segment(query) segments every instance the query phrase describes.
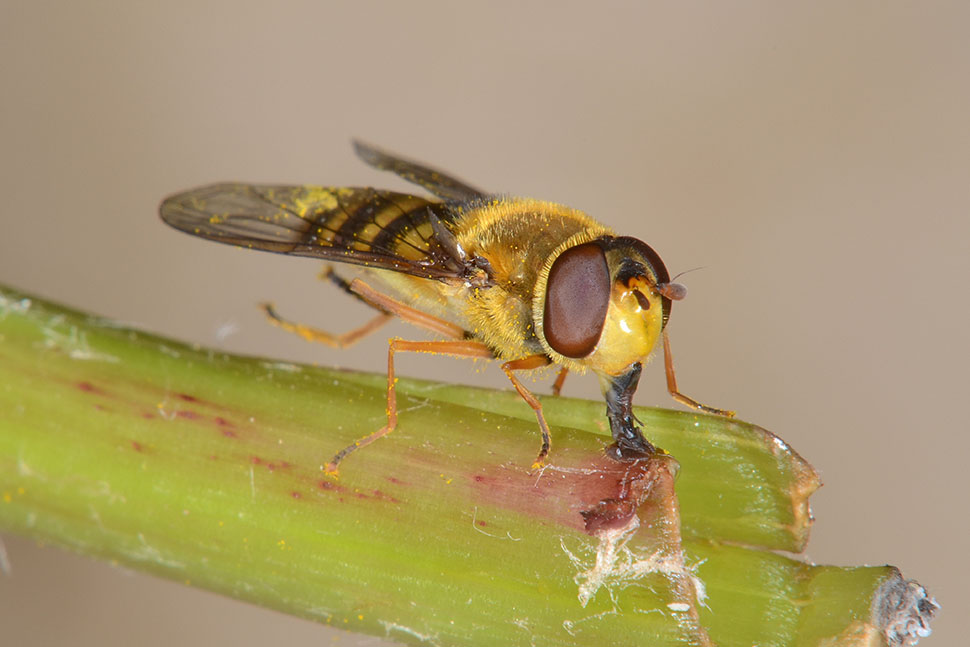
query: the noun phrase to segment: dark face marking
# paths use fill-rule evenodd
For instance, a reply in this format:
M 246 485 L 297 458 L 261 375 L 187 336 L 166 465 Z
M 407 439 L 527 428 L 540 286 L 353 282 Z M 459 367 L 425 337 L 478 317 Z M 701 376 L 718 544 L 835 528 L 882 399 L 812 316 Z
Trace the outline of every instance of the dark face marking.
M 638 302 L 638 303 L 643 310 L 649 310 L 650 306 L 650 302 L 646 295 L 638 290 L 634 290 L 634 295 Z
M 589 355 L 597 345 L 603 330 L 611 293 L 610 271 L 602 248 L 598 243 L 585 243 L 566 250 L 553 262 L 547 282 L 543 323 L 543 332 L 550 346 L 561 355 L 572 358 L 580 358 Z
M 669 274 L 660 256 L 647 244 L 635 238 L 629 237 L 604 237 L 600 239 L 608 249 L 630 250 L 642 258 L 650 268 L 655 284 L 659 286 L 668 285 L 670 280 Z M 660 291 L 661 296 L 662 318 L 662 329 L 666 326 L 671 310 L 672 297 Z M 618 280 L 639 274 L 646 274 L 636 266 L 644 267 L 638 262 L 630 258 L 630 266 L 623 268 L 617 277 Z M 686 288 L 682 294 L 686 296 Z

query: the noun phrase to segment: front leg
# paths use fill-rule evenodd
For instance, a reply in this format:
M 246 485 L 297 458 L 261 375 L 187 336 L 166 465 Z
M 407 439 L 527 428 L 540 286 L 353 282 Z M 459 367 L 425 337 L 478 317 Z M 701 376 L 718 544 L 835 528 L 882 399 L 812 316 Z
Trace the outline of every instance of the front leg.
M 735 417 L 735 411 L 723 410 L 705 405 L 683 394 L 678 390 L 668 334 L 666 329 L 663 330 L 663 341 L 665 372 L 668 392 L 674 400 L 691 408 L 702 411 L 706 413 L 728 417 Z
M 643 365 L 637 361 L 626 372 L 618 376 L 600 376 L 607 405 L 607 414 L 614 442 L 607 450 L 609 457 L 622 461 L 630 461 L 649 457 L 660 451 L 644 437 L 632 410 L 632 398 L 637 388 Z

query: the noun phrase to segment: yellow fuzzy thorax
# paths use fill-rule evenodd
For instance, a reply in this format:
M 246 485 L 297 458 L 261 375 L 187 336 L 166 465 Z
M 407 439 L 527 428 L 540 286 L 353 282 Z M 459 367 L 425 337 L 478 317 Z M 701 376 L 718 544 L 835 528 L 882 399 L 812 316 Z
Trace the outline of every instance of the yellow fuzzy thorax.
M 539 281 L 564 242 L 579 236 L 585 241 L 604 235 L 610 235 L 611 231 L 582 212 L 557 204 L 533 199 L 513 198 L 496 198 L 480 205 L 465 208 L 459 213 L 455 234 L 460 245 L 470 254 L 487 258 L 491 265 L 495 286 L 470 290 L 466 312 L 471 332 L 486 343 L 503 359 L 516 359 L 548 351 L 540 330 L 536 330 L 532 304 L 542 292 Z

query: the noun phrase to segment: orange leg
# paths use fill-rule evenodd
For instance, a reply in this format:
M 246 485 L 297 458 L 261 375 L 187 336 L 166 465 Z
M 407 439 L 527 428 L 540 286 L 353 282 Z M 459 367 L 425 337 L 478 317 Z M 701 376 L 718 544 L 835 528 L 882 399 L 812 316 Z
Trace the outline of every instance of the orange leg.
M 566 378 L 568 374 L 568 368 L 563 367 L 559 372 L 555 381 L 552 387 L 553 395 L 558 396 L 561 394 L 562 387 Z
M 349 283 L 338 276 L 328 266 L 321 274 L 320 278 L 333 280 L 341 288 L 360 299 L 381 313 L 362 326 L 343 334 L 335 335 L 320 329 L 286 320 L 277 314 L 272 304 L 268 303 L 260 304 L 272 324 L 292 333 L 299 335 L 308 341 L 323 343 L 334 348 L 345 348 L 350 346 L 387 323 L 394 316 L 399 316 L 402 320 L 447 338 L 459 340 L 465 338 L 465 331 L 460 327 L 411 307 L 375 290 L 358 278 Z
M 549 429 L 542 412 L 541 404 L 531 392 L 527 390 L 515 376 L 512 371 L 517 370 L 531 370 L 545 366 L 550 363 L 550 359 L 544 355 L 533 355 L 521 359 L 504 362 L 502 368 L 518 393 L 535 412 L 542 436 L 542 443 L 540 451 L 532 467 L 536 469 L 542 467 L 550 449 L 550 436 Z
M 467 340 L 457 341 L 411 341 L 399 339 L 391 339 L 389 345 L 388 359 L 387 414 L 387 424 L 379 430 L 360 439 L 338 452 L 325 467 L 326 473 L 336 477 L 339 464 L 347 455 L 360 448 L 368 445 L 392 432 L 397 424 L 396 383 L 394 365 L 394 354 L 399 351 L 447 354 L 460 357 L 494 359 L 494 354 L 481 342 Z
M 392 298 L 374 289 L 359 279 L 356 279 L 350 283 L 350 290 L 361 297 L 365 302 L 382 311 L 392 313 L 407 322 L 450 339 L 461 340 L 465 338 L 465 331 L 461 327 L 414 308 Z
M 663 332 L 664 360 L 665 370 L 668 391 L 675 401 L 691 408 L 703 411 L 707 413 L 729 417 L 734 417 L 735 412 L 731 411 L 718 409 L 704 405 L 678 391 L 674 369 L 668 334 L 665 328 Z
M 371 307 L 375 307 L 380 313 L 371 320 L 360 327 L 339 335 L 335 335 L 317 328 L 287 320 L 277 314 L 272 303 L 264 303 L 259 305 L 272 324 L 286 331 L 303 337 L 306 341 L 322 343 L 331 347 L 342 349 L 350 346 L 387 323 L 393 316 L 390 312 L 373 304 L 368 303 Z M 350 283 L 335 273 L 331 266 L 325 265 L 318 278 L 322 280 L 329 280 L 346 292 L 366 303 L 363 298 L 351 291 Z
M 354 279 L 347 288 L 370 305 L 381 311 L 381 317 L 397 316 L 407 322 L 450 339 L 450 341 L 413 341 L 394 339 L 390 340 L 388 356 L 387 424 L 379 430 L 360 439 L 338 452 L 324 468 L 327 473 L 336 476 L 340 462 L 353 451 L 370 444 L 393 431 L 397 423 L 397 411 L 394 363 L 394 353 L 403 351 L 446 354 L 460 357 L 494 359 L 494 354 L 486 345 L 478 341 L 465 339 L 466 333 L 461 327 L 423 312 L 394 299 L 374 289 L 359 279 Z M 542 413 L 541 403 L 521 383 L 511 371 L 518 370 L 529 370 L 548 365 L 551 361 L 544 355 L 535 355 L 504 363 L 502 368 L 519 394 L 536 413 L 542 436 L 542 445 L 534 467 L 541 467 L 550 447 L 550 436 L 548 426 Z M 567 371 L 563 370 L 556 382 L 560 387 Z
M 393 314 L 382 312 L 362 326 L 342 334 L 335 335 L 323 330 L 284 319 L 277 314 L 272 304 L 264 303 L 260 306 L 272 324 L 284 330 L 298 335 L 310 342 L 322 343 L 334 348 L 345 348 L 351 346 L 362 338 L 381 327 L 393 318 Z

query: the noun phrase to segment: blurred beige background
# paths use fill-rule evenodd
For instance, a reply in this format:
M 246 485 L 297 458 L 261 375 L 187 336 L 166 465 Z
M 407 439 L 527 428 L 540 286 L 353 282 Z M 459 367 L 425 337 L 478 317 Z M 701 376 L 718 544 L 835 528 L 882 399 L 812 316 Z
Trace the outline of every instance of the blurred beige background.
M 374 185 L 399 189 L 407 186 L 358 162 L 348 143 L 353 135 L 444 168 L 483 188 L 564 202 L 654 246 L 673 272 L 705 266 L 685 277 L 691 296 L 674 308 L 671 330 L 681 387 L 704 402 L 729 408 L 783 436 L 820 470 L 826 486 L 813 498 L 817 523 L 807 556 L 821 563 L 894 564 L 929 588 L 944 606 L 927 645 L 965 645 L 968 514 L 967 336 L 970 233 L 970 4 L 905 2 L 577 3 L 245 3 L 169 2 L 137 9 L 124 3 L 8 2 L 0 5 L 0 282 L 170 336 L 234 351 L 380 371 L 386 358 L 385 334 L 343 353 L 307 345 L 266 325 L 253 304 L 272 297 L 284 312 L 341 331 L 363 320 L 366 312 L 317 280 L 313 261 L 242 252 L 191 238 L 164 227 L 155 215 L 160 198 L 174 191 L 217 180 Z M 346 634 L 4 536 L 11 574 L 0 577 L 0 624 L 6 645 L 311 644 L 378 645 L 382 641 Z M 402 373 L 507 387 L 497 368 L 481 373 L 460 361 L 408 357 L 399 362 Z M 653 365 L 641 385 L 638 403 L 674 406 L 664 392 L 661 367 Z M 599 397 L 594 379 L 570 379 L 566 394 Z

